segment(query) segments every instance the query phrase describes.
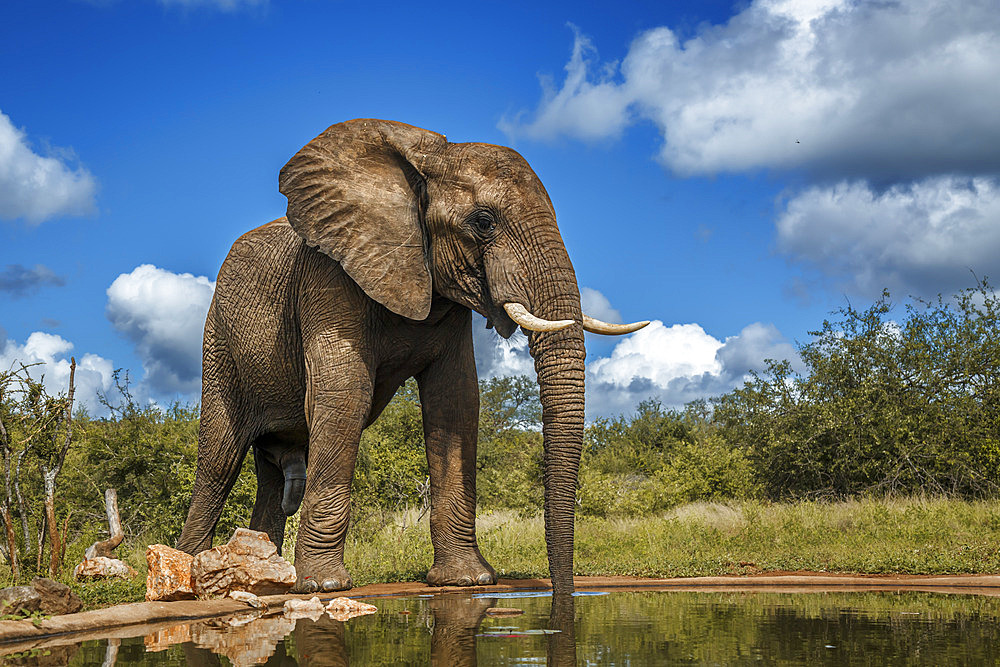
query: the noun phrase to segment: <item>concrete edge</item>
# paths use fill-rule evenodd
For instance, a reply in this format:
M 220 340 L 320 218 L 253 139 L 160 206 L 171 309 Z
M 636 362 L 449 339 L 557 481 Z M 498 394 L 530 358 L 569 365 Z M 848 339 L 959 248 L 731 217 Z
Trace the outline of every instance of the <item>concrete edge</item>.
M 993 596 L 1000 597 L 1000 575 L 957 575 L 937 576 L 915 575 L 843 575 L 799 574 L 673 578 L 603 577 L 575 577 L 577 589 L 600 591 L 623 590 L 663 590 L 717 592 L 748 590 L 763 592 L 813 592 L 910 591 Z M 0 621 L 0 654 L 96 638 L 124 638 L 147 634 L 171 625 L 235 614 L 255 613 L 248 605 L 229 599 L 164 602 L 141 602 L 52 617 L 35 623 L 29 620 Z M 368 585 L 343 592 L 319 594 L 320 599 L 326 601 L 342 595 L 353 598 L 368 598 L 449 593 L 482 593 L 545 589 L 551 587 L 548 579 L 508 579 L 491 586 L 458 587 L 454 586 L 432 587 L 422 582 Z M 268 613 L 278 613 L 286 600 L 313 596 L 287 594 L 260 597 L 268 606 Z

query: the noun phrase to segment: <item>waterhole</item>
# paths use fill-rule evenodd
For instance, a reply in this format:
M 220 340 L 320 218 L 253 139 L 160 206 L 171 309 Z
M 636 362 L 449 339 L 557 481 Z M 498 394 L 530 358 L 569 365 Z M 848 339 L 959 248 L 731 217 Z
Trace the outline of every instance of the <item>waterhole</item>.
M 378 607 L 378 613 L 341 622 L 331 618 L 288 620 L 280 615 L 257 617 L 246 615 L 162 627 L 142 636 L 48 645 L 3 656 L 4 664 L 37 665 L 374 665 L 667 665 L 820 664 L 843 665 L 892 664 L 996 664 L 1000 659 L 1000 598 L 911 592 L 824 593 L 704 592 L 638 592 L 581 595 L 556 601 L 546 593 L 460 594 L 365 599 Z M 520 609 L 522 614 L 491 615 L 488 608 Z

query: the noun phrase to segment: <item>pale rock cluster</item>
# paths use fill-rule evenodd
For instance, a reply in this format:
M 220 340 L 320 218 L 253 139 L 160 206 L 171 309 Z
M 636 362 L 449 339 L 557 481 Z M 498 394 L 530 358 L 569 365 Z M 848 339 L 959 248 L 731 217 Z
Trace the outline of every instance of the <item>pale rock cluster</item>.
M 117 578 L 127 580 L 134 578 L 137 573 L 130 565 L 118 559 L 102 556 L 98 556 L 93 558 L 85 559 L 74 568 L 74 578 L 79 581 L 90 580 L 97 580 L 111 578 Z
M 296 578 L 294 567 L 277 554 L 277 549 L 264 532 L 239 528 L 228 543 L 202 552 L 193 557 L 185 553 L 163 545 L 151 545 L 146 553 L 148 567 L 146 599 L 150 601 L 192 599 L 198 597 L 225 596 L 237 591 L 255 595 L 284 594 L 294 585 Z
M 345 597 L 337 597 L 324 606 L 323 602 L 316 596 L 308 600 L 294 599 L 285 602 L 283 611 L 285 617 L 290 619 L 309 618 L 316 621 L 325 613 L 335 620 L 342 622 L 358 616 L 370 614 L 378 612 L 375 606 Z

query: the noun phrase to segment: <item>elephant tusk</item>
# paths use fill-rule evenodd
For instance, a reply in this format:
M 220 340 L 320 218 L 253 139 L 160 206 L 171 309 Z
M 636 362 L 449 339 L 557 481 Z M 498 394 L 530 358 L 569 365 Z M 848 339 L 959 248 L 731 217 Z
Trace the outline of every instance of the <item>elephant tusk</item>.
M 510 318 L 523 328 L 527 330 L 545 332 L 557 331 L 574 324 L 574 320 L 561 320 L 551 321 L 534 316 L 523 304 L 508 302 L 502 306 Z
M 583 316 L 583 326 L 584 330 L 591 333 L 607 335 L 622 335 L 634 332 L 648 325 L 651 321 L 643 321 L 626 324 L 613 324 L 602 321 L 585 314 Z

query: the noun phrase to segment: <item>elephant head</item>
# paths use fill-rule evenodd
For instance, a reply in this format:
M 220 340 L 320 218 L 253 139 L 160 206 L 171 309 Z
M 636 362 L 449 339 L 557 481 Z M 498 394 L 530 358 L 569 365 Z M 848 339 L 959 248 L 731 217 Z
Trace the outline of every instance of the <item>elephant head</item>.
M 336 260 L 368 296 L 399 316 L 420 321 L 427 317 L 436 294 L 476 311 L 505 338 L 520 325 L 527 333 L 539 383 L 543 414 L 545 513 L 546 540 L 553 587 L 557 592 L 572 590 L 573 528 L 575 493 L 584 426 L 584 329 L 599 333 L 627 333 L 647 324 L 609 325 L 583 315 L 574 270 L 559 233 L 553 206 L 540 180 L 519 153 L 504 147 L 475 143 L 449 143 L 443 135 L 400 123 L 361 119 L 333 125 L 298 152 L 280 171 L 279 189 L 288 198 L 287 221 L 306 242 Z

